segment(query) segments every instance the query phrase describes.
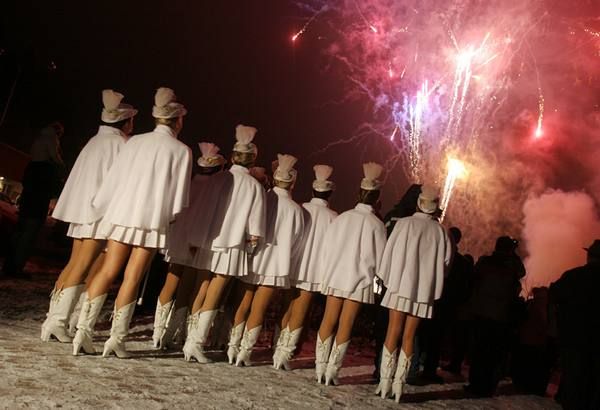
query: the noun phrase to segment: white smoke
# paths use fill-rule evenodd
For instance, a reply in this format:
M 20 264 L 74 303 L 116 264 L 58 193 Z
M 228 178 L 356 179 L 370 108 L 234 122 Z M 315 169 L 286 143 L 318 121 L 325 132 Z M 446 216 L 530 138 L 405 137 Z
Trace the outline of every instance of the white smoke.
M 586 252 L 582 249 L 592 243 L 594 239 L 600 238 L 600 221 L 597 209 L 593 198 L 584 192 L 565 192 L 558 190 L 549 190 L 540 195 L 530 198 L 524 203 L 523 237 L 525 244 L 525 249 L 528 255 L 525 260 L 527 275 L 525 279 L 525 290 L 529 291 L 532 287 L 548 285 L 556 280 L 567 270 L 584 264 L 586 260 Z

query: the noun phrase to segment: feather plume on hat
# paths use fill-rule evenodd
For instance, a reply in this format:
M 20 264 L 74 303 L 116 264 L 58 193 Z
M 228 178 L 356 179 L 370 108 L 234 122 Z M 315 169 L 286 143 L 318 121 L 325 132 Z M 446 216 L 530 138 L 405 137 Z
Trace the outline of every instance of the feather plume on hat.
M 223 165 L 225 161 L 223 156 L 219 154 L 220 148 L 213 143 L 204 142 L 200 142 L 199 147 L 202 154 L 197 162 L 199 166 L 208 168 L 209 167 L 214 167 Z
M 102 91 L 103 109 L 101 115 L 101 120 L 105 123 L 111 124 L 128 119 L 136 115 L 138 111 L 130 105 L 122 103 L 124 95 L 111 89 L 106 89 Z
M 313 182 L 312 187 L 315 191 L 320 192 L 324 192 L 333 190 L 335 186 L 333 182 L 328 180 L 333 172 L 333 167 L 326 165 L 314 165 L 313 169 L 315 173 L 315 179 Z
M 160 118 L 167 119 L 174 118 L 186 115 L 187 111 L 184 106 L 176 101 L 176 95 L 172 89 L 165 87 L 161 87 L 156 91 L 155 98 L 155 103 L 152 114 L 156 118 Z
M 278 164 L 273 177 L 277 180 L 283 182 L 291 182 L 295 180 L 297 172 L 293 167 L 298 159 L 292 155 L 284 154 L 278 154 Z
M 361 182 L 361 188 L 365 190 L 379 190 L 381 187 L 381 183 L 378 179 L 381 175 L 383 171 L 383 167 L 379 164 L 374 162 L 370 162 L 363 164 L 363 169 L 364 177 Z
M 244 153 L 257 153 L 257 148 L 252 142 L 255 136 L 257 129 L 253 127 L 239 124 L 236 128 L 236 142 L 233 149 L 234 151 Z

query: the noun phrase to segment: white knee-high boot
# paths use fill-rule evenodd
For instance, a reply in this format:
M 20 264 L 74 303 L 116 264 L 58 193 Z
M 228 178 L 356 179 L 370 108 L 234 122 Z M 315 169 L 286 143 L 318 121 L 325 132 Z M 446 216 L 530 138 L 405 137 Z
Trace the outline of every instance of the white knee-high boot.
M 83 288 L 79 298 L 74 307 L 73 311 L 70 316 L 68 323 L 68 332 L 73 338 L 75 334 L 77 329 L 77 324 L 80 312 L 86 297 L 86 292 L 84 291 L 85 287 L 85 284 L 82 284 Z
M 56 304 L 57 289 L 58 288 L 54 287 L 51 292 L 50 295 L 50 299 L 48 312 L 46 314 L 46 318 L 43 323 L 41 327 L 41 339 L 44 340 L 44 336 L 46 333 L 46 327 L 49 322 L 51 314 L 53 313 L 54 308 Z
M 84 303 L 82 307 L 77 325 L 77 331 L 73 340 L 73 355 L 78 355 L 81 349 L 88 354 L 92 354 L 96 353 L 93 344 L 93 335 L 96 322 L 108 294 L 104 294 L 98 296 L 91 300 L 86 296 Z
M 392 385 L 392 381 L 395 371 L 396 373 L 397 357 L 397 350 L 395 350 L 391 354 L 384 345 L 382 352 L 380 367 L 380 380 L 376 390 L 375 394 L 379 395 L 380 394 L 382 398 L 386 399 L 391 391 Z
M 230 338 L 228 344 L 227 354 L 228 358 L 229 364 L 235 364 L 236 359 L 239 352 L 240 346 L 244 331 L 246 322 L 244 321 L 235 326 L 231 329 Z
M 203 347 L 206 342 L 215 317 L 218 311 L 216 310 L 209 310 L 211 311 L 197 312 L 191 315 L 188 330 L 188 334 L 183 349 L 184 357 L 186 361 L 191 361 L 192 358 L 201 363 L 209 363 L 212 361 L 204 355 L 204 349 Z
M 130 356 L 126 349 L 125 339 L 129 332 L 129 327 L 135 308 L 136 301 L 133 301 L 117 310 L 115 305 L 112 322 L 110 338 L 105 342 L 102 357 L 108 357 L 113 351 L 118 358 L 128 358 Z
M 403 393 L 403 390 L 411 363 L 412 359 L 412 356 L 408 357 L 402 349 L 400 349 L 397 366 L 392 385 L 392 395 L 395 396 L 395 401 L 398 403 Z
M 325 375 L 325 385 L 329 385 L 330 383 L 333 385 L 338 385 L 338 373 L 343 364 L 343 360 L 347 351 L 350 341 L 345 342 L 340 345 L 337 345 L 337 341 L 335 341 L 329 358 Z
M 324 380 L 326 369 L 329 358 L 334 336 L 331 335 L 324 341 L 321 340 L 319 335 L 317 333 L 317 339 L 315 351 L 315 368 L 316 372 L 317 382 L 320 383 Z
M 281 349 L 283 345 L 288 337 L 289 327 L 286 327 L 280 330 L 275 344 L 275 348 L 273 356 L 273 367 L 278 370 L 281 366 L 281 362 L 280 357 L 282 353 Z
M 153 347 L 157 349 L 160 345 L 160 341 L 162 336 L 165 331 L 166 326 L 172 310 L 173 304 L 173 300 L 170 301 L 162 305 L 158 298 L 155 312 L 153 333 L 152 337 Z
M 159 345 L 161 349 L 168 349 L 173 347 L 175 334 L 180 331 L 182 327 L 189 327 L 189 323 L 187 322 L 188 316 L 188 306 L 181 306 L 173 310 L 173 308 L 166 324 L 166 327 L 160 338 Z
M 43 326 L 41 337 L 43 341 L 49 341 L 52 335 L 62 343 L 72 343 L 72 337 L 68 334 L 67 327 L 68 321 L 79 298 L 84 289 L 84 285 L 77 285 L 55 292 L 54 297 L 55 301 L 52 310 Z
M 289 328 L 286 328 L 287 330 L 285 337 L 279 349 L 279 353 L 277 357 L 277 362 L 274 355 L 274 367 L 277 369 L 281 369 L 290 370 L 289 362 L 291 359 L 296 348 L 302 332 L 302 327 L 301 327 L 289 332 Z
M 236 366 L 240 367 L 241 365 L 247 366 L 251 366 L 250 358 L 253 348 L 257 341 L 261 330 L 263 325 L 259 325 L 251 329 L 245 328 L 243 336 L 241 341 L 240 346 L 239 352 L 236 359 Z

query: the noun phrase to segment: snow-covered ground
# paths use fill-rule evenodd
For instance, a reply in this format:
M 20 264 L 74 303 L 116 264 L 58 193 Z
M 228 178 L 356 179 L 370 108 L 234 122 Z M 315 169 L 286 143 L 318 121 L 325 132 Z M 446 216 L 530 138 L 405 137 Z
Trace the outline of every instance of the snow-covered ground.
M 39 340 L 39 329 L 47 308 L 48 295 L 58 270 L 44 267 L 42 272 L 34 273 L 32 281 L 0 280 L 0 408 L 64 408 L 186 409 L 335 409 L 339 408 L 370 409 L 559 409 L 552 399 L 510 394 L 510 386 L 502 386 L 501 390 L 508 393 L 491 399 L 465 399 L 462 389 L 463 382 L 449 378 L 445 384 L 421 387 L 408 386 L 400 405 L 391 400 L 383 400 L 373 394 L 375 387 L 372 383 L 372 351 L 368 356 L 357 350 L 350 351 L 346 365 L 341 372 L 341 386 L 326 387 L 315 382 L 309 339 L 303 354 L 293 362 L 295 370 L 289 372 L 277 371 L 270 367 L 270 352 L 265 347 L 254 352 L 255 365 L 247 368 L 238 368 L 225 364 L 223 352 L 210 353 L 217 363 L 205 365 L 185 362 L 180 352 L 163 353 L 152 349 L 150 343 L 152 316 L 136 315 L 127 348 L 135 355 L 133 359 L 102 358 L 98 356 L 72 357 L 70 344 L 44 343 Z M 112 301 L 108 300 L 99 321 L 96 347 L 99 351 L 108 334 Z

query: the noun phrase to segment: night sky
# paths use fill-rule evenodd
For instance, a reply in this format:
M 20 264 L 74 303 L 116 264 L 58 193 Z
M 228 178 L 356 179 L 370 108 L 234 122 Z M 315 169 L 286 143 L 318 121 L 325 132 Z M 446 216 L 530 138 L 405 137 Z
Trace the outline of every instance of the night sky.
M 101 107 L 100 91 L 104 88 L 112 88 L 125 94 L 125 100 L 141 111 L 136 118 L 135 133 L 147 132 L 153 128 L 151 110 L 155 89 L 161 86 L 171 87 L 189 110 L 180 139 L 192 147 L 195 158 L 198 154 L 197 141 L 211 141 L 217 143 L 227 157 L 234 142 L 234 128 L 239 123 L 255 126 L 259 131 L 255 140 L 259 148 L 259 165 L 269 168 L 277 153 L 289 153 L 298 157 L 299 178 L 294 199 L 301 201 L 309 199 L 313 164 L 328 163 L 335 167 L 334 176 L 339 188 L 332 202 L 340 211 L 353 205 L 362 172 L 361 162 L 364 157 L 361 147 L 332 149 L 326 154 L 311 155 L 326 144 L 352 132 L 367 113 L 357 104 L 336 104 L 346 79 L 334 69 L 325 70 L 326 59 L 322 54 L 318 37 L 307 37 L 295 44 L 289 40 L 307 19 L 292 1 L 282 0 L 159 1 L 113 2 L 26 1 L 20 0 L 3 5 L 0 47 L 3 51 L 0 61 L 0 104 L 4 107 L 12 84 L 18 76 L 14 96 L 4 124 L 0 129 L 0 140 L 27 152 L 37 129 L 56 118 L 67 127 L 62 143 L 66 161 L 72 163 L 81 148 L 97 129 Z

